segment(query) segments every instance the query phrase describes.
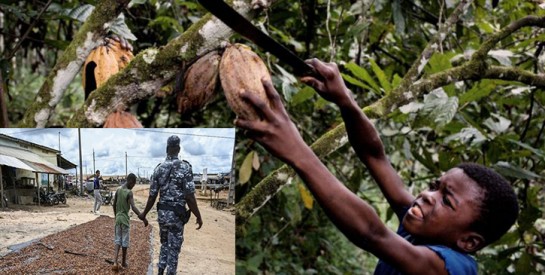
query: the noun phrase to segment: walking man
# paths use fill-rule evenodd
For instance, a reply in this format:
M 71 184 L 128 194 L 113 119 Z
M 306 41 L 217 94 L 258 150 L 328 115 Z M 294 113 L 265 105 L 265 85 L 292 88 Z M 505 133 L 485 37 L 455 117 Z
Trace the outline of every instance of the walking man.
M 166 160 L 155 168 L 151 182 L 148 200 L 145 209 L 139 216 L 140 220 L 145 220 L 146 215 L 151 209 L 159 193 L 160 193 L 159 203 L 157 204 L 161 246 L 158 267 L 158 273 L 162 275 L 166 269 L 167 274 L 176 274 L 177 269 L 178 257 L 183 241 L 183 234 L 185 219 L 189 213 L 186 212 L 190 210 L 196 217 L 198 226 L 197 230 L 201 228 L 203 223 L 201 217 L 197 204 L 195 196 L 195 187 L 193 181 L 193 175 L 191 165 L 187 161 L 178 159 L 178 154 L 180 151 L 180 139 L 176 136 L 172 136 L 168 138 L 166 151 L 167 155 Z M 189 210 L 185 209 L 186 202 L 189 207 Z
M 102 203 L 102 198 L 100 192 L 100 171 L 96 169 L 95 176 L 93 181 L 94 195 L 95 200 L 94 204 L 93 213 L 97 215 L 101 215 L 100 214 L 99 210 Z

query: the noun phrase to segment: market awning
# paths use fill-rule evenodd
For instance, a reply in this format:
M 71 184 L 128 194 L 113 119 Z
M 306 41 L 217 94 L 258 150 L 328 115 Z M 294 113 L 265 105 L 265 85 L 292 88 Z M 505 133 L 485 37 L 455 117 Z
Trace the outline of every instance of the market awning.
M 27 161 L 22 160 L 24 162 L 30 166 L 37 172 L 51 174 L 69 174 L 69 172 L 59 167 L 50 164 L 44 163 L 39 163 Z
M 72 169 L 77 168 L 77 165 L 72 163 L 60 155 L 57 156 L 58 161 L 57 159 L 58 166 L 64 169 Z
M 0 156 L 4 156 L 14 158 L 24 163 L 28 167 L 24 168 L 18 167 L 19 168 L 36 172 L 52 174 L 69 174 L 69 172 L 59 167 L 48 162 L 38 155 L 28 150 L 17 148 L 5 146 L 0 146 Z
M 0 155 L 0 165 L 4 165 L 13 167 L 17 168 L 31 171 L 35 171 L 33 168 L 26 164 L 22 161 L 14 157 L 2 155 Z

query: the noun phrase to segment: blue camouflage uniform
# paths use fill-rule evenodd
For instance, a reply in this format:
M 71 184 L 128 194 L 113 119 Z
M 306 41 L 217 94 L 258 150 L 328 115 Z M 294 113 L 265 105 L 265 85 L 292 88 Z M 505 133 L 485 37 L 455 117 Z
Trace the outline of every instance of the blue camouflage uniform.
M 184 224 L 180 218 L 173 209 L 185 208 L 186 201 L 184 191 L 190 194 L 195 194 L 195 189 L 191 164 L 184 160 L 179 160 L 177 156 L 167 156 L 166 160 L 155 168 L 152 178 L 150 189 L 150 196 L 156 196 L 160 191 L 160 196 L 158 204 L 158 220 L 160 231 L 160 237 L 161 247 L 158 268 L 166 270 L 168 274 L 175 274 L 177 269 L 178 258 L 183 240 L 183 234 Z M 168 139 L 168 145 L 177 142 L 179 145 L 179 137 L 173 136 Z M 163 208 L 173 208 L 166 210 Z M 174 138 L 178 140 L 170 140 Z

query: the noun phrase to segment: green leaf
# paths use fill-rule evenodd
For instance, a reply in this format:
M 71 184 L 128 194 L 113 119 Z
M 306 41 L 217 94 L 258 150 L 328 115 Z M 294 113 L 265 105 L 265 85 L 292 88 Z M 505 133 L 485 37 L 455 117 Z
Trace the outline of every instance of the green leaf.
M 513 178 L 532 180 L 537 178 L 541 178 L 540 176 L 532 172 L 519 167 L 513 165 L 507 162 L 500 161 L 495 164 L 494 167 L 498 172 L 504 176 L 509 177 L 515 177 Z
M 311 87 L 309 86 L 305 86 L 305 87 L 295 94 L 293 96 L 291 99 L 290 104 L 293 106 L 299 105 L 300 104 L 311 98 L 316 94 L 315 90 Z
M 371 65 L 371 67 L 374 73 L 377 77 L 383 89 L 385 90 L 386 94 L 390 94 L 389 93 L 392 89 L 390 83 L 387 78 L 386 74 L 384 72 L 376 63 L 373 59 L 369 59 L 369 61 Z
M 66 10 L 66 15 L 72 18 L 81 22 L 85 22 L 94 9 L 95 7 L 89 4 L 85 4 L 83 5 L 70 10 Z
M 539 157 L 545 159 L 545 154 L 542 150 L 536 149 L 529 145 L 528 144 L 517 141 L 516 140 L 508 139 L 509 142 L 519 145 L 521 147 L 526 149 L 530 151 Z
M 443 54 L 436 52 L 431 57 L 425 69 L 427 74 L 431 74 L 441 72 L 446 70 L 452 68 L 452 64 L 451 62 L 452 58 L 456 55 L 452 52 L 448 52 Z
M 448 144 L 449 142 L 454 141 L 458 141 L 463 144 L 468 144 L 473 146 L 477 146 L 487 140 L 485 136 L 478 130 L 470 127 L 471 128 L 464 128 L 458 133 L 448 136 L 444 139 L 444 142 Z
M 364 81 L 371 86 L 373 91 L 377 94 L 381 94 L 380 88 L 378 85 L 368 72 L 363 68 L 352 62 L 349 63 L 344 66 L 355 76 L 360 79 Z
M 491 92 L 495 90 L 496 86 L 496 85 L 493 81 L 489 80 L 483 80 L 478 83 L 479 84 L 473 85 L 473 86 L 470 90 L 463 94 L 459 97 L 460 105 L 462 105 L 468 102 L 475 101 L 477 101 L 483 98 L 488 96 Z
M 124 38 L 128 40 L 137 40 L 137 39 L 126 24 L 124 15 L 121 13 L 114 21 L 110 27 L 110 31 L 111 31 Z
M 255 152 L 251 150 L 246 156 L 239 170 L 239 180 L 240 184 L 244 184 L 249 181 L 250 178 L 252 174 L 252 167 L 253 157 Z
M 372 90 L 372 88 L 371 87 L 356 79 L 349 75 L 341 73 L 341 75 L 345 81 L 349 83 L 357 86 L 368 90 Z
M 418 112 L 412 127 L 418 128 L 422 127 L 441 128 L 450 122 L 454 117 L 457 112 L 458 106 L 458 97 L 448 97 L 446 93 L 441 89 L 436 89 L 429 94 L 424 96 L 424 100 L 423 105 Z
M 398 74 L 394 74 L 392 84 L 392 88 L 396 88 L 401 84 L 402 80 L 402 79 Z
M 500 115 L 495 114 L 491 114 L 495 119 L 491 117 L 487 119 L 483 122 L 484 125 L 493 131 L 498 134 L 504 133 L 509 127 L 511 123 L 511 121 L 505 118 Z
M 521 256 L 517 261 L 515 265 L 515 273 L 518 274 L 530 274 L 532 270 L 532 266 L 531 265 L 532 263 L 530 255 L 525 251 L 523 251 Z

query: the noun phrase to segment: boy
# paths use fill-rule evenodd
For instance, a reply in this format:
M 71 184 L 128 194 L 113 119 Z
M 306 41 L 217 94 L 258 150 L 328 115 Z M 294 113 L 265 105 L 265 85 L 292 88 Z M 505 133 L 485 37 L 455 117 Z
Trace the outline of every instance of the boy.
M 119 248 L 122 247 L 122 267 L 127 268 L 128 266 L 126 261 L 127 249 L 129 245 L 130 233 L 130 219 L 128 215 L 129 205 L 136 214 L 136 215 L 140 215 L 140 211 L 136 208 L 133 197 L 132 189 L 136 183 L 136 176 L 131 172 L 127 177 L 126 183 L 117 190 L 114 197 L 113 206 L 115 221 L 115 261 L 112 270 L 117 271 L 119 270 L 118 261 Z M 148 226 L 148 221 L 144 217 L 143 221 L 145 226 Z
M 477 264 L 469 255 L 498 239 L 514 224 L 518 214 L 518 203 L 514 192 L 508 182 L 492 170 L 476 164 L 462 164 L 448 171 L 432 184 L 431 188 L 419 194 L 416 198 L 403 188 L 403 182 L 386 157 L 382 143 L 374 127 L 358 106 L 345 85 L 335 64 L 327 64 L 314 59 L 308 62 L 323 77 L 324 82 L 308 76 L 301 80 L 314 87 L 318 94 L 339 106 L 346 127 L 349 141 L 359 157 L 367 167 L 399 219 L 400 225 L 397 234 L 388 229 L 381 221 L 371 206 L 351 192 L 330 173 L 327 168 L 304 142 L 283 106 L 279 96 L 270 82 L 263 82 L 270 102 L 270 107 L 253 94 L 245 92 L 242 96 L 263 116 L 261 121 L 236 120 L 236 125 L 247 130 L 249 136 L 259 142 L 270 152 L 292 167 L 306 184 L 333 223 L 356 245 L 372 253 L 380 259 L 374 274 L 477 274 Z

